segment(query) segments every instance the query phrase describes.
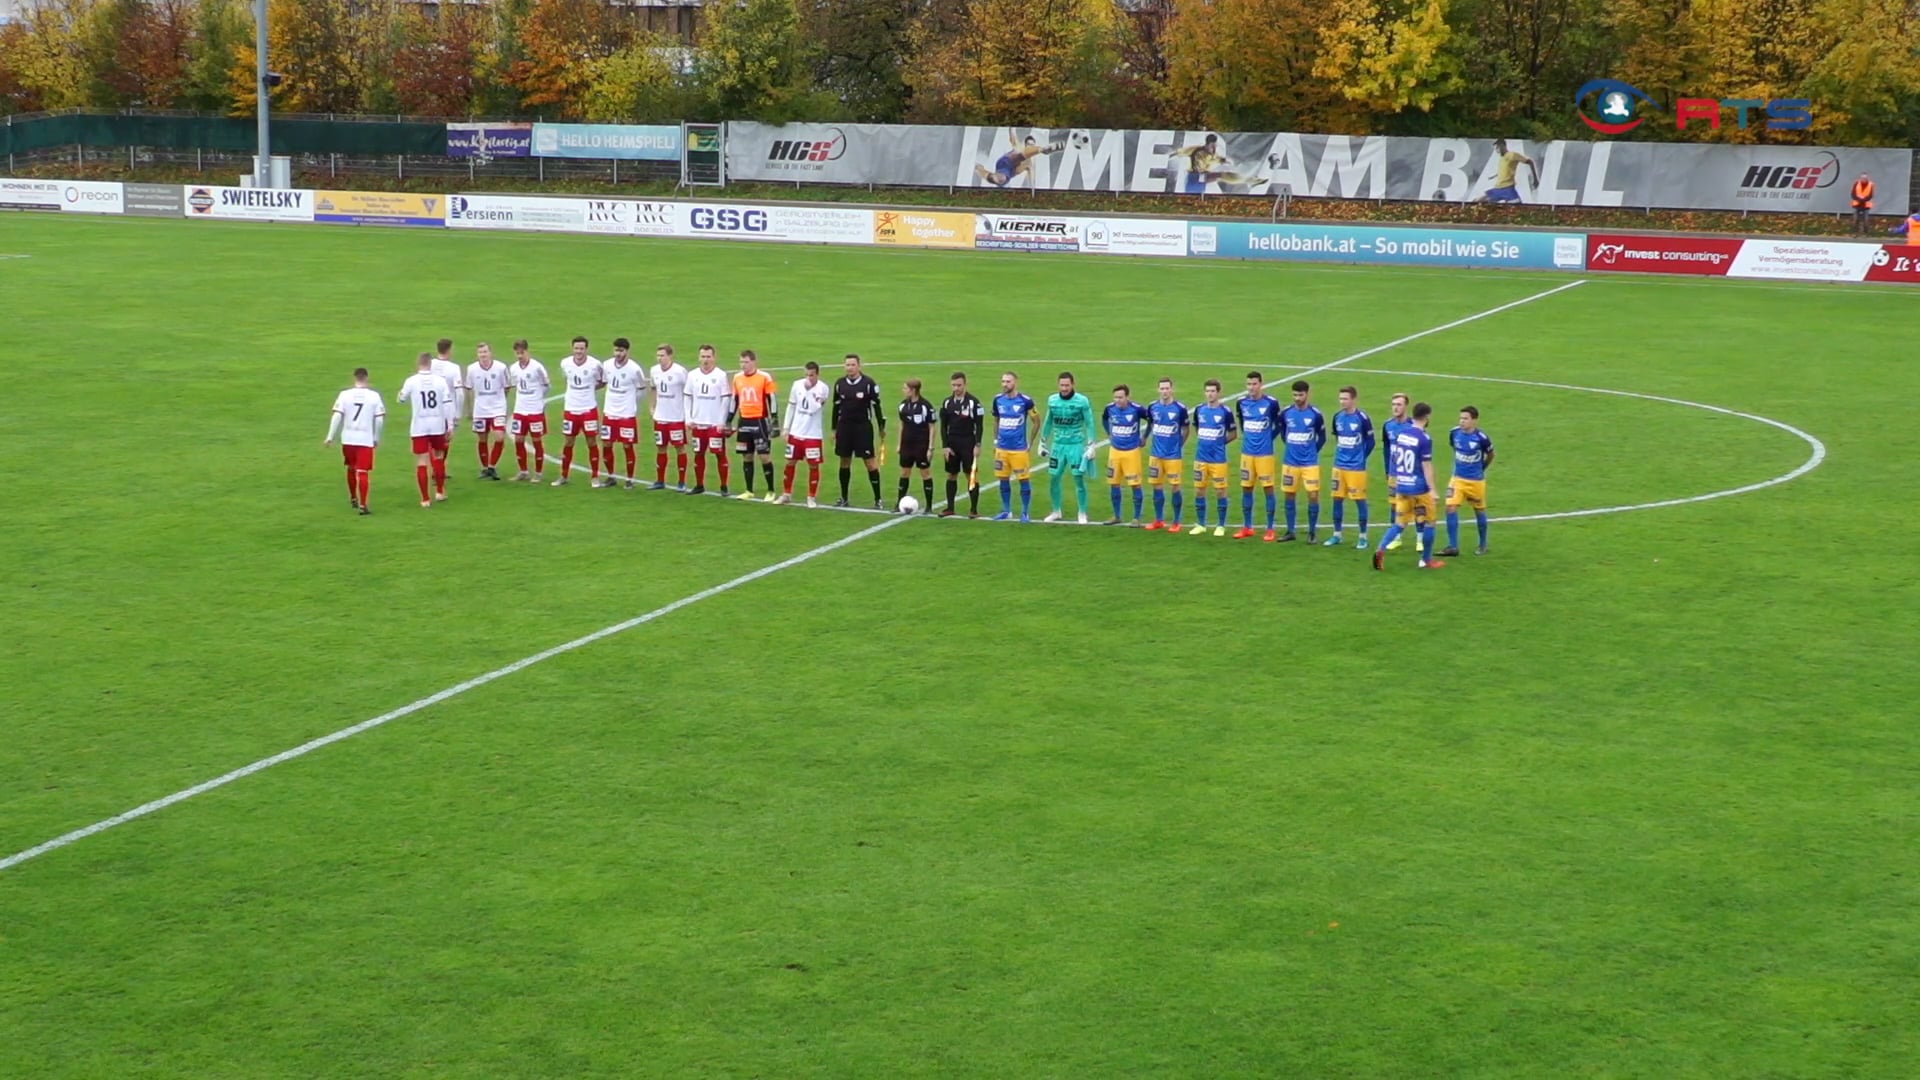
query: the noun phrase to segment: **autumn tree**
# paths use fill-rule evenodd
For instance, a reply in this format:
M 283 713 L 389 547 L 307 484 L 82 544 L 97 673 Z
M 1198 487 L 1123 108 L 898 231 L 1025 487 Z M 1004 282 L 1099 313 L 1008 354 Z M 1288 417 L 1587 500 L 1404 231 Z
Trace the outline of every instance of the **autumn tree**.
M 1181 0 L 1169 34 L 1166 93 L 1181 122 L 1223 131 L 1298 131 L 1322 128 L 1338 109 L 1337 89 L 1313 72 L 1330 9 L 1312 0 Z
M 187 63 L 181 93 L 181 105 L 195 109 L 226 112 L 234 107 L 233 70 L 236 64 L 236 52 L 242 42 L 251 40 L 252 20 L 238 0 L 197 0 L 192 13 L 192 32 L 189 39 Z M 252 103 L 250 96 L 247 107 L 251 111 Z
M 1344 117 L 1334 122 L 1337 130 L 1372 131 L 1405 110 L 1430 111 L 1442 98 L 1465 87 L 1454 27 L 1448 23 L 1448 0 L 1333 0 L 1328 22 L 1320 31 L 1322 51 L 1314 66 L 1314 74 L 1333 83 L 1345 103 Z
M 1565 130 L 1572 122 L 1570 92 L 1592 77 L 1615 72 L 1615 56 L 1608 50 L 1612 40 L 1605 16 L 1618 3 L 1634 3 L 1646 0 L 1468 0 L 1454 10 L 1471 37 L 1465 44 L 1470 70 L 1474 71 L 1475 122 L 1486 127 L 1498 127 L 1516 118 L 1535 123 L 1549 116 L 1548 124 Z M 1663 0 L 1669 4 L 1686 0 Z
M 625 16 L 601 0 L 534 0 L 518 27 L 519 57 L 506 72 L 506 80 L 518 91 L 523 107 L 569 116 L 579 116 L 582 100 L 591 85 L 596 63 L 618 52 L 631 37 Z
M 659 35 L 641 33 L 617 52 L 594 63 L 591 80 L 581 100 L 581 116 L 588 121 L 616 123 L 659 123 L 684 119 L 693 109 L 692 93 L 671 58 L 676 42 Z
M 1815 16 L 1821 26 L 1825 48 L 1807 75 L 1801 93 L 1815 102 L 1814 131 L 1838 136 L 1848 142 L 1875 145 L 1912 145 L 1920 141 L 1920 57 L 1909 39 L 1914 25 L 1911 5 L 1903 0 L 1823 0 Z
M 406 30 L 392 56 L 392 83 L 398 111 L 413 115 L 454 117 L 471 115 L 476 91 L 476 75 L 483 43 L 483 15 L 462 4 L 443 4 L 432 17 L 413 10 L 404 14 Z
M 38 109 L 78 108 L 88 105 L 92 81 L 86 53 L 87 0 L 50 0 L 31 9 L 20 25 L 25 32 L 18 37 L 18 52 L 10 49 L 7 63 L 20 87 L 23 100 L 31 100 Z
M 38 110 L 39 106 L 38 93 L 27 86 L 20 65 L 31 43 L 28 38 L 28 29 L 24 23 L 0 24 L 0 115 Z
M 800 9 L 803 34 L 814 45 L 812 63 L 814 84 L 840 102 L 851 119 L 876 122 L 899 120 L 905 112 L 911 93 L 906 77 L 914 18 L 924 5 L 921 0 L 802 0 Z
M 272 92 L 271 104 L 275 109 L 303 113 L 354 113 L 362 107 L 363 87 L 356 16 L 345 0 L 268 0 L 270 68 L 286 76 L 282 84 Z M 252 37 L 236 44 L 230 78 L 236 112 L 251 115 L 255 106 L 256 56 Z
M 953 10 L 936 4 L 916 22 L 913 35 L 915 57 L 907 79 L 915 94 L 915 111 L 925 119 L 991 124 L 1062 126 L 1113 122 L 1125 73 L 1121 66 L 1128 30 L 1112 0 L 973 0 Z
M 803 119 L 832 119 L 839 111 L 831 94 L 818 92 L 813 83 L 813 64 L 818 48 L 803 29 L 795 0 L 744 0 L 707 7 L 706 21 L 694 64 L 694 75 L 710 114 L 720 119 L 756 119 L 775 123 Z

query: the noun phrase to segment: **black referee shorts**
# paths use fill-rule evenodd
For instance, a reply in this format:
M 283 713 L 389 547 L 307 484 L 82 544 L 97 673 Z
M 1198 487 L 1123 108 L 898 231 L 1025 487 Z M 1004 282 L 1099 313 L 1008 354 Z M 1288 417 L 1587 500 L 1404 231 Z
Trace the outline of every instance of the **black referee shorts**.
M 835 431 L 834 452 L 836 456 L 843 458 L 857 458 L 870 461 L 875 455 L 874 433 L 871 427 L 859 429 L 847 429 Z
M 972 470 L 977 454 L 977 447 L 962 445 L 949 445 L 950 455 L 943 454 L 946 474 L 950 476 L 968 475 Z

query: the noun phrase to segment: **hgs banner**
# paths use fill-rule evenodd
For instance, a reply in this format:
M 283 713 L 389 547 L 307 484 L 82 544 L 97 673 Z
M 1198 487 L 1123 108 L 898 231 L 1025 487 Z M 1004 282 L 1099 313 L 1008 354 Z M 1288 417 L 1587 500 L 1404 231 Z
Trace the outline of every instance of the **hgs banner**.
M 1503 167 L 1491 140 L 1197 131 L 734 123 L 727 130 L 728 173 L 738 179 L 857 184 L 982 187 L 1148 193 L 1266 195 L 1286 188 L 1295 196 L 1456 202 L 1477 200 L 1500 184 Z M 1905 150 L 1508 140 L 1508 149 L 1532 160 L 1532 169 L 1516 161 L 1512 180 L 1523 202 L 1561 206 L 1615 206 L 1846 213 L 1852 178 L 1865 171 L 1878 181 L 1883 213 L 1906 213 L 1912 160 Z

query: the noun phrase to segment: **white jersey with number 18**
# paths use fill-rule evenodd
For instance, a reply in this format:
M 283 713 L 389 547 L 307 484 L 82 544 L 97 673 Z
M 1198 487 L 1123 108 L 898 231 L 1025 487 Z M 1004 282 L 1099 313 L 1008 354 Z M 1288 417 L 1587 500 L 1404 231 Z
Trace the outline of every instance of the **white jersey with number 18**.
M 430 436 L 446 434 L 449 429 L 445 402 L 453 392 L 443 378 L 431 371 L 415 373 L 407 379 L 398 393 L 398 400 L 411 406 L 410 434 L 414 436 Z

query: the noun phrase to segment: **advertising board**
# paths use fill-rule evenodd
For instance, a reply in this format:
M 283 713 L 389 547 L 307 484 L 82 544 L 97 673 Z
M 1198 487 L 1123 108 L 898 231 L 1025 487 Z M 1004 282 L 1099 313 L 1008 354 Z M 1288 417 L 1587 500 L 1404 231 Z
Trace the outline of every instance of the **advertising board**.
M 33 210 L 82 213 L 118 214 L 123 212 L 124 200 L 122 184 L 116 183 L 58 180 L 0 178 L 0 209 Z
M 975 248 L 986 250 L 1077 252 L 1081 249 L 1082 219 L 1012 214 L 982 214 L 975 217 Z
M 1084 220 L 1081 225 L 1081 251 L 1089 253 L 1181 257 L 1188 255 L 1188 222 L 1146 219 L 1111 218 Z
M 681 128 L 676 125 L 636 125 L 535 123 L 532 128 L 532 156 L 559 158 L 677 161 L 681 158 Z
M 1584 236 L 1543 232 L 1322 225 L 1295 223 L 1264 224 L 1221 222 L 1191 224 L 1188 232 L 1191 254 L 1242 258 L 1371 264 L 1532 269 L 1584 269 L 1588 257 Z
M 884 210 L 873 212 L 874 226 L 873 240 L 875 244 L 972 249 L 975 239 L 975 216 L 969 213 L 905 210 Z
M 1588 269 L 1605 271 L 1725 276 L 1744 242 L 1739 237 L 1704 237 L 1664 235 L 1591 234 L 1588 238 Z
M 678 235 L 709 238 L 867 245 L 875 243 L 875 217 L 873 211 L 823 207 L 688 203 L 679 205 L 685 210 L 684 229 Z
M 586 232 L 586 200 L 527 196 L 480 195 L 453 195 L 448 197 L 447 226 L 454 228 L 500 230 Z
M 441 195 L 361 192 L 321 190 L 314 193 L 313 220 L 330 223 L 369 224 L 428 227 L 440 227 L 446 225 L 446 197 Z
M 189 218 L 298 222 L 312 222 L 314 218 L 314 192 L 306 189 L 268 189 L 213 186 L 192 186 L 187 189 L 184 214 Z
M 1882 252 L 1883 245 L 1866 243 L 1795 239 L 1749 239 L 1743 242 L 1727 272 L 1729 277 L 1791 280 L 1855 282 L 1865 280 L 1876 255 Z
M 178 185 L 139 183 L 123 184 L 124 211 L 127 215 L 177 218 L 183 216 L 185 209 L 185 189 Z

